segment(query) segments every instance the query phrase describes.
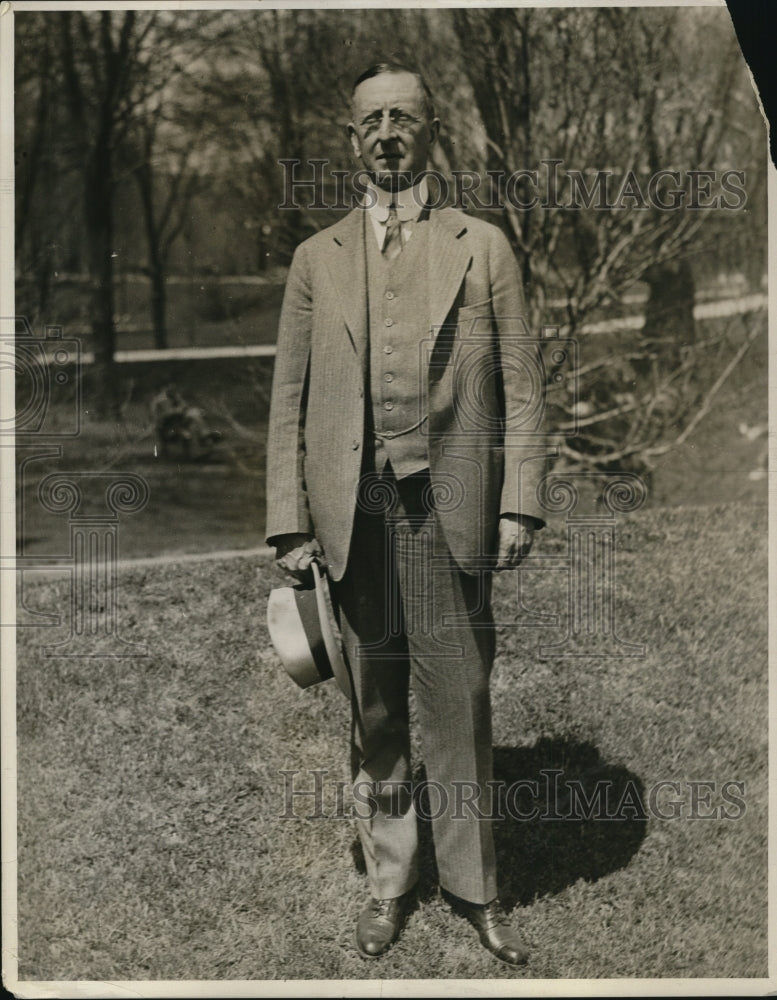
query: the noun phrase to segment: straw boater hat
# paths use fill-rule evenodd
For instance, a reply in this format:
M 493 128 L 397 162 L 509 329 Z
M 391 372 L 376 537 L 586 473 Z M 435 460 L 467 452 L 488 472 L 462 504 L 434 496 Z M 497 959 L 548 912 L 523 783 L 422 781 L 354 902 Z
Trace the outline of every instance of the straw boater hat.
M 334 677 L 342 693 L 350 699 L 352 694 L 350 674 L 341 652 L 339 636 L 333 618 L 326 576 L 320 570 L 316 560 L 311 560 L 314 588 L 298 585 L 273 589 L 270 593 L 267 608 L 267 625 L 272 643 L 287 673 L 300 687 L 305 688 Z

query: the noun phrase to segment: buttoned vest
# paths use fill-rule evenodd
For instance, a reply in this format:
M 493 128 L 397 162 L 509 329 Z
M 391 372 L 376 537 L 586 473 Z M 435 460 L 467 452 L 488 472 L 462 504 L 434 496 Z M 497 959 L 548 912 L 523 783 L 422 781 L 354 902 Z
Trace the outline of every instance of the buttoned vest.
M 395 261 L 388 261 L 380 251 L 371 224 L 365 213 L 365 232 L 369 333 L 370 408 L 375 470 L 381 472 L 389 460 L 398 480 L 428 467 L 427 428 L 427 350 L 423 342 L 429 338 L 428 307 L 428 223 L 419 220 L 414 225 L 412 235 Z

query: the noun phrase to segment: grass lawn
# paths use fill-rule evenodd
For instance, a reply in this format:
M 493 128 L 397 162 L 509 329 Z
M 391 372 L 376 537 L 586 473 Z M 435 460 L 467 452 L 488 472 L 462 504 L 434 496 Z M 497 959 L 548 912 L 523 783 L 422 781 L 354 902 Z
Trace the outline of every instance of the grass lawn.
M 271 648 L 263 621 L 267 592 L 282 579 L 270 562 L 251 558 L 129 569 L 121 574 L 119 623 L 124 638 L 145 644 L 148 656 L 126 658 L 45 656 L 43 646 L 63 636 L 65 629 L 20 629 L 18 658 L 19 842 L 19 972 L 21 980 L 478 978 L 759 977 L 767 975 L 767 675 L 766 510 L 741 504 L 640 512 L 618 519 L 617 625 L 622 638 L 646 644 L 644 658 L 538 658 L 536 646 L 561 639 L 563 630 L 516 628 L 516 574 L 496 578 L 496 613 L 502 627 L 492 687 L 497 776 L 509 782 L 555 768 L 588 789 L 605 780 L 619 793 L 632 786 L 646 799 L 659 781 L 676 781 L 684 814 L 677 819 L 645 818 L 503 821 L 496 828 L 503 896 L 533 947 L 529 966 L 517 972 L 492 960 L 439 895 L 427 828 L 419 901 L 397 946 L 379 962 L 362 962 L 353 945 L 353 924 L 368 892 L 352 823 L 342 818 L 309 819 L 307 800 L 299 800 L 298 819 L 284 819 L 284 770 L 326 769 L 332 781 L 347 778 L 348 706 L 331 683 L 302 693 L 286 678 Z M 556 571 L 522 573 L 522 601 L 534 611 L 563 611 L 564 577 Z M 65 580 L 28 581 L 28 607 L 43 612 L 68 608 Z M 722 786 L 743 781 L 746 810 L 738 819 L 721 818 Z M 537 554 L 560 554 L 566 537 L 562 523 L 539 535 Z M 693 781 L 715 783 L 704 804 L 693 806 Z M 714 809 L 718 818 L 690 818 Z

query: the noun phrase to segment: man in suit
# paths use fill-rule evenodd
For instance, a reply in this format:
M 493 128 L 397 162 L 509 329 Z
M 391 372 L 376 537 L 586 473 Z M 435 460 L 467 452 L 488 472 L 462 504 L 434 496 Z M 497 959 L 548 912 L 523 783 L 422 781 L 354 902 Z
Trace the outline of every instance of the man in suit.
M 441 798 L 430 809 L 441 886 L 495 956 L 514 966 L 527 960 L 526 948 L 498 901 L 488 782 L 493 779 L 489 680 L 496 638 L 490 604 L 491 572 L 516 567 L 531 549 L 533 532 L 544 523 L 536 494 L 545 452 L 535 433 L 542 405 L 517 266 L 505 236 L 495 227 L 448 208 L 430 209 L 424 171 L 439 128 L 428 89 L 419 74 L 391 63 L 367 69 L 354 84 L 349 132 L 353 150 L 371 179 L 361 207 L 298 246 L 290 269 L 279 328 L 268 445 L 268 543 L 276 546 L 278 565 L 301 579 L 315 556 L 326 564 L 353 684 L 352 769 L 355 786 L 370 788 L 370 807 L 358 820 L 372 898 L 356 923 L 356 943 L 364 958 L 382 955 L 399 936 L 417 878 L 417 810 L 411 780 L 408 692 L 412 680 L 428 786 Z

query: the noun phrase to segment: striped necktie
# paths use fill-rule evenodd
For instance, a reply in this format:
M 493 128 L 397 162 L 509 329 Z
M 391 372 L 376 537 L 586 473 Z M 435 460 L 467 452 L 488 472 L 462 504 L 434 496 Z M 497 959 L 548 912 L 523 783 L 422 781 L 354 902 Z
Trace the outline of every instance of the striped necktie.
M 390 261 L 395 260 L 403 248 L 402 235 L 402 228 L 398 216 L 396 207 L 392 204 L 389 209 L 389 214 L 386 227 L 386 234 L 382 252 L 385 257 Z

